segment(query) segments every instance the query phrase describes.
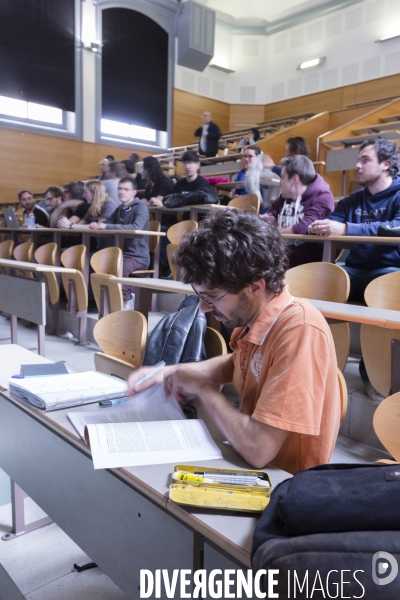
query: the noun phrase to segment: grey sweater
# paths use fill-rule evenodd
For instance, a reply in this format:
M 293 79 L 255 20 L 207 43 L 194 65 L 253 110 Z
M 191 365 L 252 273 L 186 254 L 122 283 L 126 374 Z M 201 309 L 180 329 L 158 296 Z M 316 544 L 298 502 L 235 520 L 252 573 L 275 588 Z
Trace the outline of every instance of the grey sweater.
M 148 230 L 149 213 L 147 205 L 139 199 L 135 199 L 127 206 L 120 205 L 106 221 L 106 229 L 117 230 Z M 136 258 L 147 267 L 150 262 L 148 240 L 147 236 L 139 236 L 141 237 L 125 239 L 124 244 L 124 255 Z

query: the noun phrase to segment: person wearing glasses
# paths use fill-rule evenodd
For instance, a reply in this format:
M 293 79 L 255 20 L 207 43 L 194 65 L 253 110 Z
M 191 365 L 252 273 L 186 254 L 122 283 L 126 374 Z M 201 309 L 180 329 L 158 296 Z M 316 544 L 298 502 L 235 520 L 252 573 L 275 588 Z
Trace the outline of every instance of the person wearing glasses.
M 245 166 L 237 175 L 236 181 L 247 181 L 251 170 L 257 170 L 257 179 L 268 179 L 277 177 L 272 171 L 264 166 L 264 157 L 259 146 L 251 146 L 245 147 L 243 151 L 243 159 Z M 244 195 L 257 192 L 262 200 L 262 205 L 263 209 L 267 209 L 279 196 L 279 186 L 273 187 L 263 190 L 259 189 L 259 181 L 256 185 L 257 189 L 253 189 L 253 186 L 249 185 L 243 188 L 235 190 L 234 196 Z M 258 169 L 256 164 L 256 163 L 258 163 Z
M 163 380 L 165 390 L 182 403 L 193 397 L 199 400 L 206 414 L 240 455 L 256 469 L 271 464 L 290 473 L 329 462 L 339 430 L 340 408 L 336 354 L 330 329 L 320 312 L 305 299 L 293 298 L 284 282 L 287 265 L 286 244 L 276 228 L 257 216 L 228 208 L 211 214 L 183 239 L 173 257 L 184 283 L 191 284 L 199 299 L 201 311 L 214 315 L 216 320 L 234 329 L 230 344 L 232 353 L 200 362 L 167 366 L 145 383 L 140 381 L 149 369 L 145 367 L 131 374 L 128 380 L 128 394 L 133 394 Z M 232 382 L 241 397 L 240 409 L 235 408 L 220 391 L 220 386 Z

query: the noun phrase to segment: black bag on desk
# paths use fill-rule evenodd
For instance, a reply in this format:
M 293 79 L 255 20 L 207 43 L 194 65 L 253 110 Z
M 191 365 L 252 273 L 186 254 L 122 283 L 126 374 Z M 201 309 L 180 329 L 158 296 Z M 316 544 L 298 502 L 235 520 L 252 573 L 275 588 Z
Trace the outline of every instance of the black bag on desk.
M 284 481 L 273 490 L 270 502 L 261 517 L 254 534 L 252 552 L 252 570 L 267 569 L 279 569 L 278 583 L 274 590 L 283 598 L 319 598 L 340 597 L 398 600 L 400 596 L 400 574 L 391 579 L 400 564 L 400 466 L 392 465 L 388 466 L 334 464 L 317 467 L 296 473 L 293 478 Z M 341 585 L 340 577 L 344 580 L 343 595 L 335 595 L 334 583 Z M 315 582 L 315 589 L 325 589 L 310 594 Z M 379 551 L 390 555 L 378 556 Z M 305 580 L 304 589 L 299 589 Z M 295 581 L 295 573 L 300 586 Z
M 179 208 L 185 206 L 195 205 L 200 204 L 214 204 L 218 202 L 218 197 L 214 194 L 203 189 L 199 189 L 185 194 L 181 194 L 175 193 L 167 195 L 163 200 L 163 205 L 168 208 Z

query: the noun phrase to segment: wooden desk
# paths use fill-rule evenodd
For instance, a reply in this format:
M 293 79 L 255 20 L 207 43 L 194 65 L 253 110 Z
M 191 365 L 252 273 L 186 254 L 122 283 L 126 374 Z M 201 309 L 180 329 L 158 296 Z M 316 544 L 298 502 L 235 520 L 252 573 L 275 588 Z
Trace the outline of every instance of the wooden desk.
M 324 243 L 323 256 L 323 261 L 334 263 L 336 258 L 336 250 L 342 248 L 350 249 L 354 247 L 355 244 L 367 244 L 365 243 L 398 246 L 400 245 L 400 237 L 364 236 L 325 236 L 309 235 L 287 234 L 282 234 L 282 238 L 310 242 Z
M 123 251 L 125 239 L 130 238 L 142 237 L 143 235 L 152 236 L 165 236 L 165 233 L 140 230 L 101 230 L 81 229 L 75 225 L 73 229 L 47 228 L 35 228 L 31 229 L 19 228 L 0 228 L 0 232 L 6 232 L 11 233 L 12 239 L 17 243 L 18 234 L 23 233 L 31 234 L 32 240 L 36 248 L 38 244 L 39 237 L 45 234 L 52 234 L 54 243 L 57 243 L 57 251 L 56 260 L 58 265 L 60 264 L 61 244 L 61 240 L 62 236 L 73 236 L 82 235 L 82 243 L 86 248 L 86 255 L 83 275 L 88 286 L 89 282 L 90 258 L 90 242 L 91 238 L 98 238 L 110 236 L 114 236 L 114 245 Z M 158 247 L 155 254 L 154 261 L 154 268 L 158 276 L 160 247 Z M 122 273 L 122 264 L 121 266 L 121 275 Z
M 240 152 L 238 153 L 234 153 L 227 155 L 211 157 L 204 158 L 200 158 L 200 163 L 202 166 L 215 164 L 240 160 L 242 159 L 242 153 Z
M 65 414 L 74 410 L 95 409 L 96 405 L 45 413 L 11 398 L 4 391 L 0 396 L 0 465 L 26 492 L 99 566 L 132 600 L 138 598 L 138 592 L 140 569 L 168 569 L 170 574 L 172 569 L 202 569 L 201 534 L 216 547 L 220 560 L 228 560 L 232 568 L 249 568 L 251 543 L 257 517 L 249 514 L 184 508 L 174 504 L 168 499 L 168 488 L 173 465 L 157 465 L 122 469 L 94 470 L 89 448 L 78 438 Z M 233 468 L 245 468 L 249 466 L 226 444 L 219 444 L 224 456 L 222 460 L 204 461 L 205 465 Z M 266 468 L 274 486 L 291 475 L 272 467 Z M 208 558 L 211 549 L 209 544 L 205 551 Z M 174 598 L 180 598 L 179 586 Z M 0 358 L 4 348 L 0 347 Z

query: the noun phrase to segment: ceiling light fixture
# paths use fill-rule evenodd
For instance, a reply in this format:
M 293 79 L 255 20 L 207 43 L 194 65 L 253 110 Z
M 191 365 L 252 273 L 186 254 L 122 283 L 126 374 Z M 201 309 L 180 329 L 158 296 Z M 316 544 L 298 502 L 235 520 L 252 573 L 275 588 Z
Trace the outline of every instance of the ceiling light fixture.
M 400 37 L 400 33 L 396 33 L 396 34 L 385 36 L 375 41 L 378 42 L 382 42 L 390 40 L 395 38 Z
M 323 63 L 324 62 L 326 57 L 321 57 L 319 58 L 318 58 L 306 61 L 299 64 L 298 69 L 302 70 L 314 67 L 319 65 Z
M 235 71 L 226 67 L 222 66 L 215 63 L 210 63 L 208 66 L 215 69 L 228 73 L 234 73 Z
M 82 45 L 84 49 L 91 50 L 91 51 L 96 53 L 99 52 L 101 45 L 100 43 L 94 42 L 89 42 L 91 43 L 86 42 L 82 42 Z

